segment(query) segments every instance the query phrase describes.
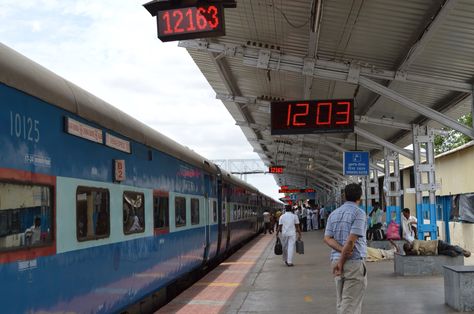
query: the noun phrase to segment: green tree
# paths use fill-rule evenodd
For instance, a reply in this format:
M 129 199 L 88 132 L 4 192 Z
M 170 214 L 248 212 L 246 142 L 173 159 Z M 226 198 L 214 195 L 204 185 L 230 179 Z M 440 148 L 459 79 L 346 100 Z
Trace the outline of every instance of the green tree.
M 449 128 L 442 128 L 449 133 L 446 135 L 436 135 L 434 141 L 434 146 L 435 154 L 440 154 L 444 152 L 448 151 L 465 144 L 472 140 L 471 138 L 459 132 Z M 472 128 L 472 114 L 470 113 L 460 117 L 457 121 Z

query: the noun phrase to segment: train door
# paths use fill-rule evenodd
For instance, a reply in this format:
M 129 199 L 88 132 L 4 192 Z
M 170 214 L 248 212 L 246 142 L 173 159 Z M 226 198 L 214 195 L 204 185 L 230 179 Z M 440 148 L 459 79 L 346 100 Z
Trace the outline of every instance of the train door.
M 211 200 L 209 198 L 207 193 L 206 193 L 204 201 L 204 214 L 205 234 L 205 248 L 203 262 L 207 261 L 209 257 L 210 243 L 211 222 L 210 215 L 211 206 L 210 205 Z
M 218 229 L 217 244 L 217 248 L 216 255 L 218 256 L 220 251 L 223 228 L 223 210 L 222 189 L 222 177 L 220 169 L 217 167 L 218 174 L 217 175 L 217 213 Z

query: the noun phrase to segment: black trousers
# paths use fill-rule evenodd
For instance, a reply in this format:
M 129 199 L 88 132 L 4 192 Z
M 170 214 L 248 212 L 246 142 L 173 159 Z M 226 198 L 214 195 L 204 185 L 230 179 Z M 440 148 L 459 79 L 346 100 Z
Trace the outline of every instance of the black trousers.
M 302 217 L 304 218 L 301 218 L 300 224 L 302 224 L 302 230 L 303 232 L 307 232 L 307 217 Z M 301 225 L 300 226 L 301 228 Z
M 445 255 L 453 257 L 455 257 L 463 254 L 463 249 L 460 247 L 456 245 L 451 245 L 446 242 L 442 240 L 438 240 L 438 255 Z

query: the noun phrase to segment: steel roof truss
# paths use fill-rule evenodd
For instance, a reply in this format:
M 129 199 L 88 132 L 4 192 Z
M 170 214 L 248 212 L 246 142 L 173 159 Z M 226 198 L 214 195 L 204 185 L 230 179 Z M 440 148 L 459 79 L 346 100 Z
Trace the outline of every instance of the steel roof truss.
M 248 66 L 257 67 L 257 64 L 261 68 L 267 63 L 263 57 L 269 55 L 268 65 L 265 69 L 272 70 L 293 72 L 303 74 L 304 58 L 265 49 L 261 49 L 227 44 L 211 43 L 204 40 L 188 40 L 179 42 L 179 46 L 185 48 L 211 52 L 218 54 L 223 53 L 227 56 L 243 57 L 243 63 Z M 360 66 L 360 78 L 365 77 L 423 85 L 448 90 L 458 91 L 472 93 L 472 85 L 468 83 L 423 75 L 418 75 L 403 71 L 394 71 L 366 66 L 363 62 L 352 61 Z M 316 59 L 315 63 L 314 76 L 322 79 L 342 81 L 347 82 L 351 65 L 351 62 L 332 61 L 319 59 Z M 260 50 L 266 50 L 261 55 Z M 262 56 L 260 60 L 259 64 L 259 56 Z
M 372 91 L 396 102 L 416 112 L 444 125 L 449 127 L 462 133 L 474 139 L 474 129 L 466 126 L 460 123 L 454 119 L 443 114 L 435 110 L 428 107 L 424 106 L 397 92 L 376 82 L 362 76 L 359 80 L 359 84 Z

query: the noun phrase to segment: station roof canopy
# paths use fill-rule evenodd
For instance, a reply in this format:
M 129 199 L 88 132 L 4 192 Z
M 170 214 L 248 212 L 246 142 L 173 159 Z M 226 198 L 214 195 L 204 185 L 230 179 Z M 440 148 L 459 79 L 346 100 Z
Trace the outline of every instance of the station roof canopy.
M 342 151 L 354 150 L 356 141 L 358 150 L 369 150 L 374 159 L 372 165 L 377 168 L 377 161 L 383 158 L 383 146 L 410 158 L 413 153 L 403 148 L 412 143 L 411 124 L 428 125 L 435 128 L 450 127 L 474 137 L 473 129 L 457 123 L 457 118 L 472 111 L 471 97 L 474 68 L 474 2 L 470 0 L 407 0 L 403 1 L 383 0 L 237 0 L 237 7 L 225 11 L 226 36 L 216 38 L 181 41 L 180 46 L 185 47 L 249 141 L 266 165 L 282 165 L 286 167 L 283 175 L 274 175 L 278 184 L 301 187 L 312 186 L 328 190 L 346 178 L 342 176 Z M 270 101 L 279 100 L 327 99 L 332 98 L 355 98 L 355 133 L 342 133 L 299 135 L 270 135 Z

